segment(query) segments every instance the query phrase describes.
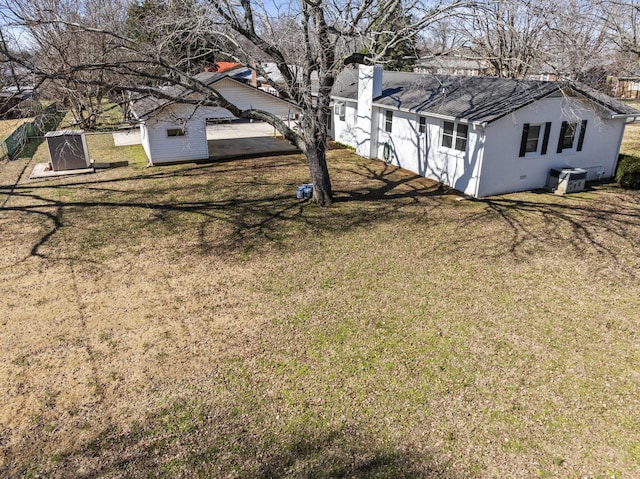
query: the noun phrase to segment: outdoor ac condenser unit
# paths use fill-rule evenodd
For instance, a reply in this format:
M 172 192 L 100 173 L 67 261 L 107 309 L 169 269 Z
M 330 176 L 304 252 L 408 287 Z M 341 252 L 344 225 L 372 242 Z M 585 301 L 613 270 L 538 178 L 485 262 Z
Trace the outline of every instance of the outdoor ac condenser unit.
M 49 150 L 51 162 L 51 167 L 53 171 L 58 171 L 80 169 L 85 169 L 90 167 L 90 160 L 85 135 L 83 130 L 64 130 L 60 131 L 52 131 L 45 134 Z
M 550 170 L 547 181 L 547 187 L 557 194 L 571 193 L 585 190 L 587 171 L 580 168 L 570 168 L 554 169 L 556 168 Z

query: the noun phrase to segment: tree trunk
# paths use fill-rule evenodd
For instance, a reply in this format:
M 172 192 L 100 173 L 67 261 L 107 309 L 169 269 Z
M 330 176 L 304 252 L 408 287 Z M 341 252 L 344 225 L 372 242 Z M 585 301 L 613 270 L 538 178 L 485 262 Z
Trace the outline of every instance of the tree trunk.
M 325 137 L 324 141 L 312 134 L 310 138 L 305 136 L 306 150 L 306 154 L 309 166 L 310 174 L 313 185 L 313 201 L 321 206 L 330 206 L 333 200 L 331 183 L 326 158 L 326 134 L 324 135 L 319 131 L 315 131 L 316 135 Z

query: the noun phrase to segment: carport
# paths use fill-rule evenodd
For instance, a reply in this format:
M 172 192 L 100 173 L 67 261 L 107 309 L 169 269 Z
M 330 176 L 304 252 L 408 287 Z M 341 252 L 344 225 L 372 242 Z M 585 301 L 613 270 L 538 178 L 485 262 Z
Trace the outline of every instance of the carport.
M 141 143 L 151 165 L 212 160 L 226 158 L 284 154 L 298 151 L 289 142 L 274 134 L 273 128 L 265 123 L 235 118 L 230 111 L 223 107 L 196 104 L 202 98 L 199 93 L 186 89 L 174 92 L 175 97 L 190 100 L 185 102 L 143 95 L 132 102 L 131 111 L 140 124 Z M 233 79 L 222 73 L 204 72 L 193 77 L 206 85 L 213 86 L 229 102 L 241 110 L 253 109 L 267 112 L 282 119 L 297 117 L 301 112 L 300 108 L 291 102 Z
M 208 122 L 206 128 L 206 135 L 208 147 L 209 160 L 266 156 L 271 156 L 296 153 L 299 149 L 286 140 L 270 125 L 264 122 L 245 120 L 233 120 L 226 122 Z M 113 133 L 115 146 L 142 144 L 141 132 L 136 128 L 129 130 Z
M 239 120 L 227 122 L 215 122 L 207 124 L 206 131 L 209 153 L 209 159 L 213 160 L 278 155 L 295 153 L 299 151 L 296 147 L 286 140 L 270 125 L 264 122 L 245 120 Z

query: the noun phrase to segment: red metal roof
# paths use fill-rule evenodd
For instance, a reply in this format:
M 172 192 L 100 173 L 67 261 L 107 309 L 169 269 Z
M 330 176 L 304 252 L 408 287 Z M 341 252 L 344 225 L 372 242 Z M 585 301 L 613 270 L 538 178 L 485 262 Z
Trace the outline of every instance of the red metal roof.
M 229 71 L 241 66 L 240 63 L 228 62 L 215 62 L 214 64 L 205 68 L 205 71 L 210 72 L 219 72 L 217 73 Z

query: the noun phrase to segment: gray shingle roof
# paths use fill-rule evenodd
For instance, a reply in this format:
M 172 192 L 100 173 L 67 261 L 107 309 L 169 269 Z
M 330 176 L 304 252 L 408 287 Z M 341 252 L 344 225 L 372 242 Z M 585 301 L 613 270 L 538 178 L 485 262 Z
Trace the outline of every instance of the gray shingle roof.
M 162 92 L 172 99 L 165 98 L 149 94 L 140 96 L 132 100 L 132 109 L 135 115 L 139 118 L 147 116 L 157 110 L 171 103 L 174 103 L 176 99 L 183 97 L 194 91 L 177 85 L 173 85 L 161 88 Z M 204 72 L 194 76 L 195 79 L 208 86 L 228 76 L 226 73 Z
M 161 90 L 170 98 L 151 94 L 141 95 L 132 100 L 132 110 L 136 117 L 140 119 L 153 113 L 169 104 L 176 102 L 194 92 L 194 90 L 175 85 L 164 87 Z M 250 88 L 255 89 L 236 79 L 227 72 L 201 72 L 192 77 L 206 86 L 210 86 L 225 78 L 228 78 Z M 297 107 L 293 102 L 284 98 L 274 97 L 283 102 L 285 102 Z M 271 95 L 270 93 L 257 89 L 264 95 Z M 220 111 L 225 110 L 229 115 L 233 116 L 230 112 L 219 106 Z M 229 116 L 224 116 L 220 118 L 226 118 Z
M 383 76 L 382 96 L 373 100 L 376 105 L 482 123 L 490 123 L 532 102 L 555 93 L 559 93 L 568 88 L 603 106 L 615 114 L 635 116 L 640 115 L 639 111 L 590 88 L 576 83 L 554 82 L 509 79 L 492 77 L 472 77 L 448 76 L 384 71 Z M 357 101 L 357 70 L 350 69 L 342 72 L 334 86 L 333 93 L 335 97 Z

